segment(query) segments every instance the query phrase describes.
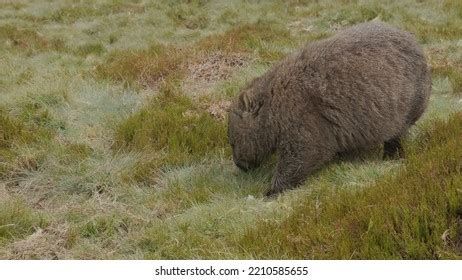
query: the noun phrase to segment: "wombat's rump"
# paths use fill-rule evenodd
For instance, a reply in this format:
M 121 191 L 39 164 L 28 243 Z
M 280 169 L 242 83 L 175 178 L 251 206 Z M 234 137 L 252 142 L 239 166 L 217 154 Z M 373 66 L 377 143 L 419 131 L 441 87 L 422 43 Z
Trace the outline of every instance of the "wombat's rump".
M 369 22 L 349 28 L 330 38 L 309 44 L 298 52 L 287 57 L 275 65 L 264 75 L 253 80 L 241 93 L 230 109 L 229 120 L 229 141 L 233 149 L 233 158 L 237 166 L 245 170 L 256 167 L 275 150 L 278 154 L 278 162 L 272 182 L 272 187 L 268 194 L 273 194 L 302 183 L 311 172 L 330 160 L 337 154 L 374 146 L 384 143 L 384 156 L 391 156 L 402 154 L 400 140 L 423 113 L 427 105 L 431 87 L 431 78 L 422 50 L 412 35 L 380 22 Z

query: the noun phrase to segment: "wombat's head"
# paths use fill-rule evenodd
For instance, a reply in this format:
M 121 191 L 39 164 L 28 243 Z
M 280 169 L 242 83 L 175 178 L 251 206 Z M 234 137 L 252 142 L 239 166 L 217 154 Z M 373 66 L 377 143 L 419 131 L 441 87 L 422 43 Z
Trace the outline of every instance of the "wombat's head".
M 270 132 L 267 125 L 267 109 L 262 95 L 255 92 L 255 88 L 250 87 L 243 90 L 240 95 L 238 100 L 230 107 L 228 122 L 228 138 L 233 151 L 233 159 L 236 165 L 241 169 L 245 171 L 258 167 L 266 157 L 271 152 L 272 148 L 269 141 Z

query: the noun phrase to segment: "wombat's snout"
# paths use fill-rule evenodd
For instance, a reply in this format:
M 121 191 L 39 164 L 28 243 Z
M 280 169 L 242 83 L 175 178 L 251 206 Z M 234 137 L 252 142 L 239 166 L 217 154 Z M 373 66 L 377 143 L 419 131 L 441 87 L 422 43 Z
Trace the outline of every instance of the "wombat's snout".
M 256 166 L 257 165 L 252 163 L 241 161 L 234 159 L 234 163 L 235 163 L 237 167 L 245 172 L 249 171 L 250 170 L 255 168 Z

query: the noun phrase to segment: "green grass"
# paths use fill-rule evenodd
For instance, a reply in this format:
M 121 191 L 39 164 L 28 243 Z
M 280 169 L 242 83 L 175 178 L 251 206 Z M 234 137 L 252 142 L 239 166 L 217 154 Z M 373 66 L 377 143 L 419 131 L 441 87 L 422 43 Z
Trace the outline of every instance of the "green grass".
M 61 23 L 68 23 L 66 24 L 72 23 L 78 20 L 87 17 L 92 17 L 101 16 L 105 15 L 100 10 L 95 7 L 81 6 L 72 6 L 70 7 L 63 7 L 53 12 L 49 18 L 54 21 Z
M 3 109 L 0 112 L 0 126 L 1 130 L 0 139 L 0 147 L 5 148 L 7 148 L 11 146 L 14 141 L 18 138 L 22 136 L 23 132 L 23 127 L 22 123 L 12 119 L 5 113 Z
M 16 165 L 21 168 L 35 168 L 36 164 L 33 159 L 28 159 L 22 160 L 19 156 L 18 146 L 31 145 L 40 145 L 40 143 L 48 142 L 51 136 L 51 132 L 35 125 L 27 124 L 19 119 L 11 117 L 8 114 L 4 109 L 0 108 L 0 177 L 7 177 L 9 173 L 14 167 Z
M 440 76 L 448 78 L 452 86 L 453 91 L 456 93 L 461 93 L 462 91 L 462 69 L 458 69 L 454 67 L 446 67 L 442 68 L 435 68 L 432 70 L 435 76 Z
M 325 1 L 119 1 L 109 0 L 87 1 L 38 1 L 0 2 L 0 258 L 17 259 L 223 259 L 255 258 L 378 259 L 452 259 L 461 257 L 461 149 L 458 144 L 462 133 L 461 4 L 458 0 L 352 1 L 331 0 Z M 243 173 L 234 166 L 227 141 L 226 108 L 246 84 L 269 69 L 273 63 L 306 43 L 327 37 L 351 25 L 377 18 L 413 32 L 423 47 L 433 72 L 433 94 L 426 114 L 412 130 L 406 143 L 407 160 L 382 161 L 379 149 L 354 158 L 337 159 L 309 177 L 305 184 L 274 199 L 266 199 L 263 194 L 270 184 L 276 157 L 254 172 Z
M 46 218 L 35 212 L 22 200 L 16 199 L 0 203 L 0 245 L 3 245 L 10 240 L 17 238 L 25 237 L 31 234 L 35 231 L 35 228 L 46 227 L 47 223 Z
M 0 174 L 4 176 L 8 169 L 8 162 L 15 158 L 15 154 L 10 150 L 15 142 L 21 142 L 21 138 L 25 136 L 23 131 L 24 127 L 22 123 L 11 119 L 2 109 L 0 112 L 0 166 Z
M 178 90 L 178 85 L 173 82 L 169 82 L 162 87 L 159 94 L 152 98 L 144 108 L 138 111 L 120 124 L 115 133 L 113 150 L 136 150 L 157 155 L 156 161 L 158 165 L 183 165 L 206 158 L 223 154 L 230 155 L 228 144 L 225 124 L 221 121 L 216 120 L 209 114 L 200 109 L 199 104 Z M 143 172 L 139 170 L 133 173 L 136 177 Z M 151 168 L 154 166 L 152 161 L 147 167 Z
M 386 176 L 371 186 L 355 191 L 343 188 L 335 189 L 326 184 L 321 184 L 295 208 L 289 217 L 278 223 L 262 222 L 247 232 L 239 242 L 240 247 L 245 248 L 256 258 L 276 258 L 353 259 L 425 259 L 460 258 L 462 251 L 462 195 L 460 187 L 462 182 L 462 150 L 459 142 L 462 135 L 462 114 L 457 114 L 446 122 L 438 122 L 434 124 L 417 139 L 407 146 L 407 158 L 404 168 L 394 176 Z
M 209 36 L 202 39 L 198 42 L 198 48 L 205 50 L 209 52 L 214 51 L 221 51 L 226 53 L 237 52 L 257 52 L 262 59 L 280 58 L 282 54 L 274 50 L 267 45 L 272 44 L 276 45 L 281 44 L 289 44 L 294 42 L 293 38 L 291 38 L 289 31 L 285 29 L 276 27 L 267 22 L 257 22 L 259 23 L 242 25 L 232 28 L 221 34 Z

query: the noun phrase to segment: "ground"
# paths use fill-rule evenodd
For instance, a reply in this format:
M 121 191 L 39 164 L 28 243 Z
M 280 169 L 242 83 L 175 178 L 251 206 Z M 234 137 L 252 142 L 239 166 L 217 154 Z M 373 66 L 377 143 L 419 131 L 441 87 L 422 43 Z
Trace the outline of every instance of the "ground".
M 62 0 L 58 1 L 4 0 L 0 2 L 0 259 L 7 259 L 259 259 L 342 258 L 431 259 L 462 258 L 462 113 L 462 53 L 462 4 L 459 0 L 347 1 L 284 1 L 204 0 L 174 1 Z M 309 178 L 305 184 L 274 199 L 266 199 L 263 194 L 270 184 L 274 159 L 254 172 L 242 173 L 233 164 L 226 134 L 226 110 L 242 86 L 268 69 L 274 62 L 307 43 L 324 38 L 353 24 L 378 19 L 414 33 L 423 47 L 432 69 L 432 95 L 427 113 L 411 132 L 405 144 L 407 159 L 382 161 L 379 149 L 351 159 L 336 160 Z

